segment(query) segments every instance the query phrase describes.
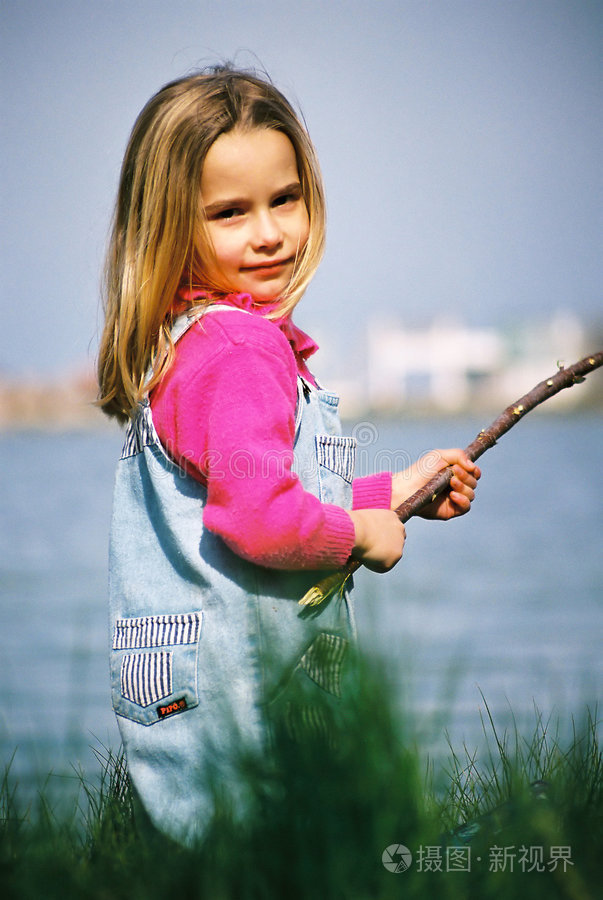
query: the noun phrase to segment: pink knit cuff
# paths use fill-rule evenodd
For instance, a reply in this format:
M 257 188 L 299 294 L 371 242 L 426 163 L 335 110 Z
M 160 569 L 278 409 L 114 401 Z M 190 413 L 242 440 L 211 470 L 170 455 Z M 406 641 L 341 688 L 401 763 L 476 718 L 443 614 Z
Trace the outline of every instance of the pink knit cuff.
M 351 518 L 343 508 L 335 505 L 323 504 L 324 526 L 321 532 L 321 548 L 312 547 L 313 568 L 336 568 L 344 565 L 351 554 L 355 543 L 355 529 Z
M 353 509 L 367 509 L 371 508 L 380 509 L 389 509 L 391 505 L 392 483 L 392 475 L 388 472 L 382 472 L 374 475 L 353 479 Z

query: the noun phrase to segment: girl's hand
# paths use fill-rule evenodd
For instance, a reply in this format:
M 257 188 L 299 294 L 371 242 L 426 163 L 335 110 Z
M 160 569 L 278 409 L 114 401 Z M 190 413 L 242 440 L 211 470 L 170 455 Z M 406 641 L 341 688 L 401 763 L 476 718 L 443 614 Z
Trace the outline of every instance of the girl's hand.
M 451 465 L 453 473 L 449 488 L 417 514 L 423 518 L 445 520 L 464 514 L 469 511 L 481 473 L 479 467 L 467 457 L 460 448 L 430 451 L 407 470 L 392 475 L 392 509 L 394 509 L 427 483 L 439 471 Z
M 395 566 L 402 556 L 405 537 L 405 527 L 393 511 L 384 509 L 361 509 L 348 511 L 355 527 L 355 543 L 352 555 L 373 571 L 381 573 L 388 571 Z

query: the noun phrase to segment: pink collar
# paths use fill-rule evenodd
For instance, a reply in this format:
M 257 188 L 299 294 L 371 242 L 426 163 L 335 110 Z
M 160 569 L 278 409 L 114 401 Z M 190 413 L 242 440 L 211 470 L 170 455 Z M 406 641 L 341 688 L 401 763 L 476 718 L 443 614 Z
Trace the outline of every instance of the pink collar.
M 279 327 L 290 343 L 294 352 L 305 360 L 318 350 L 318 345 L 304 332 L 292 322 L 290 315 L 286 315 L 272 320 Z M 278 303 L 266 304 L 257 304 L 249 293 L 242 293 L 238 294 L 232 293 L 215 300 L 217 302 L 231 306 L 259 315 L 265 316 L 278 308 Z M 179 288 L 177 297 L 188 304 L 207 298 L 208 293 L 199 289 Z

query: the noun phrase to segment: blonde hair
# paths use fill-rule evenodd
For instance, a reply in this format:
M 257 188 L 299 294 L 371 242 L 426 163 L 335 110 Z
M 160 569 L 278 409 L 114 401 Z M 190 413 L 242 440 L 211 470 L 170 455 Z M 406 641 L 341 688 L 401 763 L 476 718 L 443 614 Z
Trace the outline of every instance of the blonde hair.
M 105 324 L 100 343 L 98 364 L 99 404 L 106 414 L 124 422 L 132 415 L 145 392 L 155 387 L 174 359 L 174 347 L 170 335 L 176 291 L 183 284 L 208 291 L 208 302 L 227 292 L 208 278 L 205 262 L 214 258 L 199 196 L 202 167 L 210 147 L 220 135 L 236 129 L 271 128 L 286 134 L 295 151 L 302 192 L 309 216 L 309 239 L 299 255 L 291 282 L 270 317 L 288 315 L 300 300 L 320 261 L 324 249 L 325 205 L 321 175 L 315 152 L 305 128 L 284 96 L 267 79 L 226 66 L 170 82 L 149 100 L 136 121 L 124 157 L 105 268 L 104 293 Z

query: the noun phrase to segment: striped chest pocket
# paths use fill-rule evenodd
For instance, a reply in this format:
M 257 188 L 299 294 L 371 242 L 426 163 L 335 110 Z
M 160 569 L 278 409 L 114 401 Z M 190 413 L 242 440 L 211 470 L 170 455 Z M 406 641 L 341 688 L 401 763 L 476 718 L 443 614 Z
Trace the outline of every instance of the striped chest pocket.
M 322 502 L 335 504 L 346 507 L 351 505 L 351 486 L 354 475 L 356 448 L 356 438 L 324 434 L 319 434 L 315 437 L 318 468 L 319 498 Z
M 198 705 L 197 669 L 198 665 L 198 648 L 201 634 L 202 611 L 191 613 L 124 618 L 117 619 L 114 625 L 111 660 L 111 681 L 113 705 L 116 713 L 144 725 L 150 725 Z

